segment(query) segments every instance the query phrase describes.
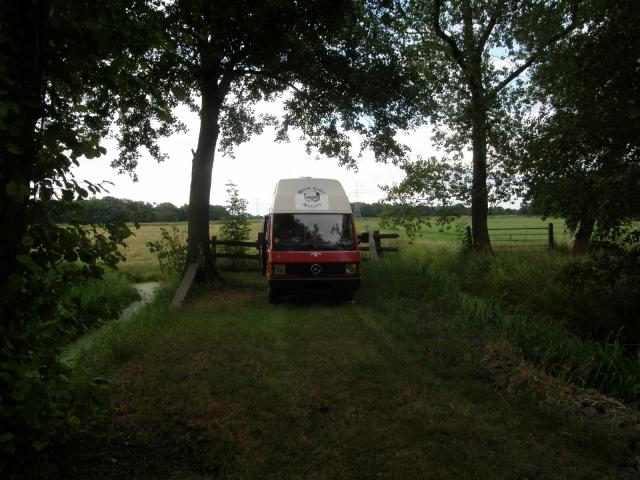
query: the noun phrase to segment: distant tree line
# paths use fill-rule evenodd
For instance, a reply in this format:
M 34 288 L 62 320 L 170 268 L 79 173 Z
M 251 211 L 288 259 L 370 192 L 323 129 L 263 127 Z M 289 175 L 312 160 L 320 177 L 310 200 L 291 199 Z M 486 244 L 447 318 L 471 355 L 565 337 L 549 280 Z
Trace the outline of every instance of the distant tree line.
M 188 218 L 188 204 L 177 206 L 169 202 L 154 204 L 147 202 L 124 199 L 107 196 L 102 198 L 93 198 L 74 201 L 72 209 L 52 209 L 52 220 L 58 223 L 102 224 L 124 222 L 146 223 L 151 222 L 186 222 Z M 415 214 L 424 217 L 438 216 L 444 214 L 448 216 L 467 216 L 471 214 L 471 208 L 460 203 L 446 207 L 421 205 L 415 207 Z M 368 203 L 356 202 L 351 204 L 353 211 L 360 217 L 381 217 L 385 211 L 391 208 L 390 204 L 383 202 Z M 539 214 L 532 205 L 524 204 L 519 209 L 498 206 L 492 207 L 488 210 L 490 215 Z M 229 215 L 226 207 L 221 205 L 209 205 L 209 220 L 213 221 L 227 219 Z M 262 218 L 253 216 L 249 215 L 249 218 Z
M 123 222 L 135 222 L 139 223 L 152 222 L 179 222 L 188 220 L 188 204 L 178 207 L 171 203 L 165 202 L 158 204 L 111 197 L 107 196 L 103 198 L 94 198 L 75 201 L 72 209 L 58 211 L 54 209 L 53 220 L 59 223 L 71 223 L 90 224 L 94 223 L 101 224 Z M 228 216 L 227 208 L 220 205 L 209 205 L 209 220 L 222 220 Z
M 467 216 L 471 215 L 471 208 L 460 203 L 445 207 L 439 206 L 419 205 L 415 206 L 412 213 L 419 217 L 429 217 L 440 216 L 444 214 L 448 216 Z M 376 202 L 371 204 L 360 202 L 355 202 L 350 204 L 355 214 L 362 217 L 379 217 L 384 216 L 385 212 L 388 213 L 394 208 L 391 204 L 383 202 Z M 489 215 L 499 216 L 502 215 L 536 215 L 540 213 L 533 204 L 528 204 L 524 203 L 518 208 L 510 208 L 499 206 L 489 207 Z

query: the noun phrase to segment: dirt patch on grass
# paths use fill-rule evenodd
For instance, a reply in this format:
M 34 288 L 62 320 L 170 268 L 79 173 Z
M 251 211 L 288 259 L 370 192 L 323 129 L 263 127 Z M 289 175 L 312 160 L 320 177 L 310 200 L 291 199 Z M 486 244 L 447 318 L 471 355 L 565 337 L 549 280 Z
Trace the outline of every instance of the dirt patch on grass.
M 213 289 L 201 292 L 193 298 L 190 298 L 184 306 L 185 311 L 194 313 L 211 310 L 213 304 L 217 308 L 236 305 L 255 300 L 260 297 L 263 293 L 255 289 L 233 289 L 224 287 L 217 289 Z

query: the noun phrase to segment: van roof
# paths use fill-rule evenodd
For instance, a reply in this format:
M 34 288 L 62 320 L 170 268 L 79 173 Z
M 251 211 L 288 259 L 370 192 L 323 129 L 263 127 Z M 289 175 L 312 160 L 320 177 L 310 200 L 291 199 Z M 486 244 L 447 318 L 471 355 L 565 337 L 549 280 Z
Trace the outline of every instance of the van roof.
M 353 213 L 347 196 L 340 182 L 334 179 L 304 177 L 279 180 L 275 188 L 272 209 L 272 213 L 308 213 L 312 212 L 325 213 Z

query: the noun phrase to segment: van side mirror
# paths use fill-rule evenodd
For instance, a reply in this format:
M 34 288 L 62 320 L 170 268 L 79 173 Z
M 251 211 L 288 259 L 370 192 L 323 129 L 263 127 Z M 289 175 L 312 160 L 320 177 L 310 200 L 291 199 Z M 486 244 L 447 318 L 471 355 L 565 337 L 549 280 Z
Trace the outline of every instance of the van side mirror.
M 358 235 L 358 240 L 363 243 L 368 243 L 369 241 L 369 232 L 364 232 Z

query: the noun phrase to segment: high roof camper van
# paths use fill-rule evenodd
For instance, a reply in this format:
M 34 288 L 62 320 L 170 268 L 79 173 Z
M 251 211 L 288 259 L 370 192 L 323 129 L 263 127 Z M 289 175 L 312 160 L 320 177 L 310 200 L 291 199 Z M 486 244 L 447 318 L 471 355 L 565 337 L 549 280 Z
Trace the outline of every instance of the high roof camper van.
M 282 179 L 276 185 L 270 214 L 264 218 L 264 240 L 262 249 L 263 273 L 267 278 L 270 303 L 276 303 L 284 293 L 294 293 L 309 289 L 325 291 L 335 297 L 350 300 L 360 284 L 360 254 L 354 219 L 349 201 L 341 184 L 333 179 L 303 177 L 291 179 Z

